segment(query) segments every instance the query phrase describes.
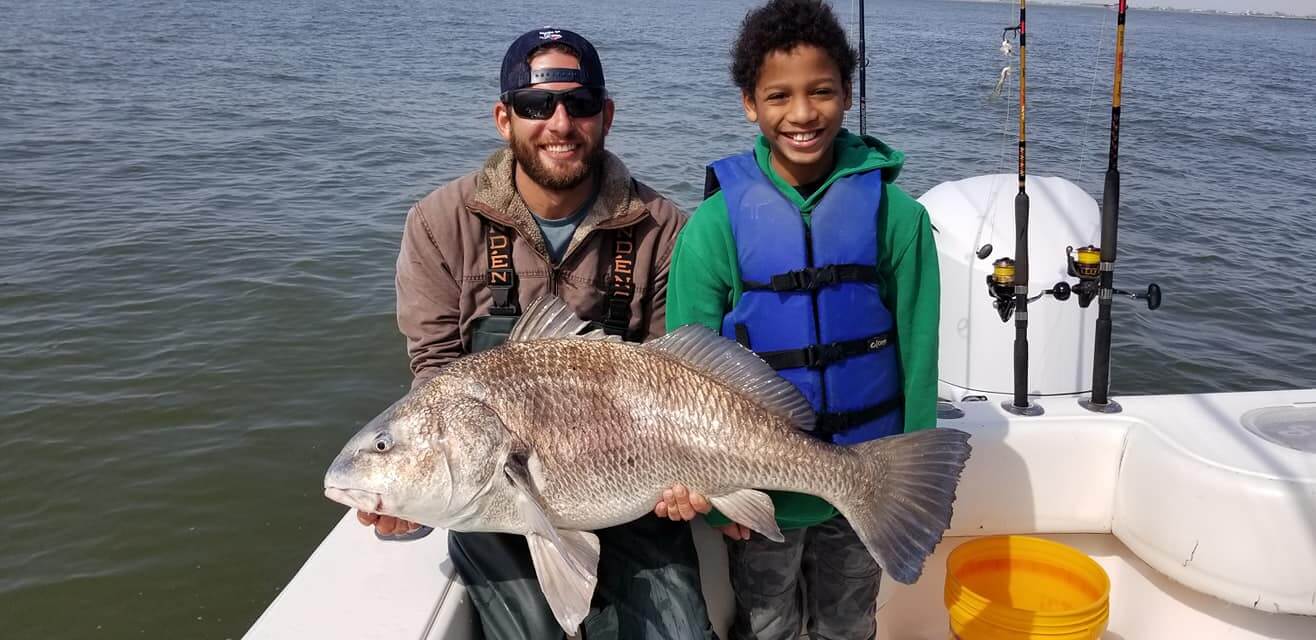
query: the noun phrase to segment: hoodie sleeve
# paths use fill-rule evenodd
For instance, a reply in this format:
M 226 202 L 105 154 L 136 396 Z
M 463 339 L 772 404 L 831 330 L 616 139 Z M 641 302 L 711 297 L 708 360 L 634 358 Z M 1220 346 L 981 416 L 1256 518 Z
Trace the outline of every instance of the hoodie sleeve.
M 441 366 L 459 357 L 462 352 L 459 324 L 459 286 L 423 216 L 419 204 L 408 212 L 396 267 L 396 311 L 398 327 L 405 337 L 413 376 L 412 389 L 433 377 Z
M 678 237 L 672 257 L 667 294 L 666 324 L 669 331 L 687 324 L 699 324 L 720 333 L 722 320 L 739 292 L 733 283 L 739 282 L 738 266 L 724 198 L 720 192 L 706 200 L 698 207 Z
M 886 233 L 891 260 L 884 298 L 895 319 L 905 401 L 905 432 L 936 427 L 937 371 L 939 330 L 940 283 L 937 251 L 928 213 L 923 206 L 898 189 L 889 189 L 891 222 Z

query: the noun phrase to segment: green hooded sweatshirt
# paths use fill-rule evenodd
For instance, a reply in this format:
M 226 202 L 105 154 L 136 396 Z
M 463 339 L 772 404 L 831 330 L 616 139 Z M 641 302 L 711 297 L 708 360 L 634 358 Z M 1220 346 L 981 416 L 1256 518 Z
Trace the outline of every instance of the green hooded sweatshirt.
M 903 426 L 906 432 L 935 427 L 939 317 L 939 276 L 937 255 L 927 210 L 893 182 L 902 167 L 904 154 L 871 137 L 858 137 L 843 129 L 833 143 L 835 167 L 820 189 L 806 200 L 774 171 L 770 163 L 770 148 L 765 138 L 759 135 L 753 152 L 760 169 L 801 214 L 806 225 L 810 223 L 810 214 L 834 181 L 851 174 L 883 170 L 884 193 L 878 213 L 879 291 L 884 304 L 894 317 L 905 401 Z M 669 331 L 687 324 L 700 324 L 720 333 L 724 316 L 738 303 L 744 290 L 724 194 L 719 191 L 702 202 L 680 233 L 672 255 L 666 302 L 666 324 Z M 838 512 L 824 500 L 810 495 L 771 491 L 779 526 L 785 530 L 811 526 L 832 519 Z M 710 524 L 721 527 L 730 521 L 716 510 L 706 516 Z

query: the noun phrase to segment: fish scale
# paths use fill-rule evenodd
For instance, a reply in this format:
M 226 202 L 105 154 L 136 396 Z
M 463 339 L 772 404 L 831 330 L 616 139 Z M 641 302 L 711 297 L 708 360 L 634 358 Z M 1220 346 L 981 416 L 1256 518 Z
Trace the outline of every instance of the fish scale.
M 585 529 L 599 528 L 620 510 L 635 518 L 649 511 L 663 490 L 680 481 L 704 493 L 722 493 L 734 485 L 776 489 L 822 486 L 831 495 L 841 490 L 837 479 L 849 476 L 836 466 L 836 459 L 847 460 L 849 452 L 801 434 L 779 416 L 774 417 L 714 379 L 679 362 L 655 358 L 627 343 L 563 340 L 550 346 L 521 344 L 471 359 L 468 375 L 483 378 L 481 369 L 507 370 L 506 362 L 517 362 L 528 375 L 492 385 L 486 401 L 507 418 L 507 427 L 539 454 L 551 481 L 540 490 L 562 523 Z M 673 383 L 654 405 L 649 398 L 655 378 Z M 579 494 L 593 496 L 592 505 L 576 506 Z M 783 437 L 765 440 L 760 431 L 773 430 Z M 533 394 L 537 399 L 527 403 L 523 399 Z M 559 362 L 574 363 L 565 370 Z M 832 464 L 821 467 L 824 457 Z M 694 397 L 695 403 L 679 400 Z
M 949 523 L 955 488 L 970 451 L 967 434 L 951 429 L 934 429 L 842 447 L 806 435 L 815 418 L 803 396 L 752 352 L 699 326 L 688 326 L 644 345 L 623 342 L 587 328 L 560 300 L 549 298 L 532 303 L 504 345 L 456 360 L 369 423 L 346 445 L 325 476 L 326 496 L 360 508 L 456 531 L 491 531 L 525 535 L 544 594 L 565 631 L 572 632 L 587 612 L 596 577 L 599 539 L 589 532 L 648 516 L 664 490 L 679 482 L 704 495 L 726 516 L 773 540 L 782 539 L 766 489 L 816 494 L 837 508 L 881 567 L 897 581 L 913 582 Z

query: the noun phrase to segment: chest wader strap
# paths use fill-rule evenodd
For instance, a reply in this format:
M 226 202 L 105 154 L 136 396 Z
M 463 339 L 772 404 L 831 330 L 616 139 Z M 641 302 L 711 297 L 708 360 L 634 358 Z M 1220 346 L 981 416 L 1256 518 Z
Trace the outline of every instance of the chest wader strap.
M 604 332 L 627 339 L 630 333 L 631 305 L 635 292 L 634 274 L 636 246 L 634 226 L 615 230 L 610 234 L 609 241 L 612 260 L 607 273 L 607 289 L 604 312 L 601 322 Z
M 520 312 L 516 291 L 517 277 L 515 273 L 512 258 L 512 245 L 511 238 L 505 230 L 495 225 L 489 224 L 487 234 L 487 256 L 488 262 L 487 285 L 492 294 L 493 302 L 489 315 L 500 316 L 519 316 Z
M 899 395 L 878 404 L 854 411 L 844 412 L 829 412 L 817 414 L 816 427 L 810 434 L 830 442 L 835 435 L 876 419 L 880 418 L 893 411 L 903 408 L 904 399 L 903 395 Z
M 770 290 L 776 292 L 799 291 L 813 291 L 836 284 L 851 282 L 878 283 L 877 267 L 871 265 L 846 264 L 819 266 L 773 275 L 769 282 L 744 281 L 745 290 Z

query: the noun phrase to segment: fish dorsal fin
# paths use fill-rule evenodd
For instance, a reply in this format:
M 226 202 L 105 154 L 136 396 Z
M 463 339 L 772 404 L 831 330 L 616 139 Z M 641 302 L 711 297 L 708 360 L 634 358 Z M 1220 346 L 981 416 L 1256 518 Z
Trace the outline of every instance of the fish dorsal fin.
M 613 340 L 620 341 L 620 337 L 609 335 L 597 329 L 581 334 L 591 323 L 580 319 L 559 297 L 550 295 L 536 299 L 527 309 L 510 333 L 507 342 L 525 342 L 534 340 L 571 338 L 590 340 Z
M 713 332 L 704 326 L 691 324 L 683 326 L 655 340 L 645 343 L 642 347 L 664 352 L 701 371 L 713 376 L 752 397 L 757 403 L 771 411 L 787 418 L 799 429 L 812 431 L 817 417 L 805 397 L 790 383 L 778 375 L 769 365 L 748 349 Z

